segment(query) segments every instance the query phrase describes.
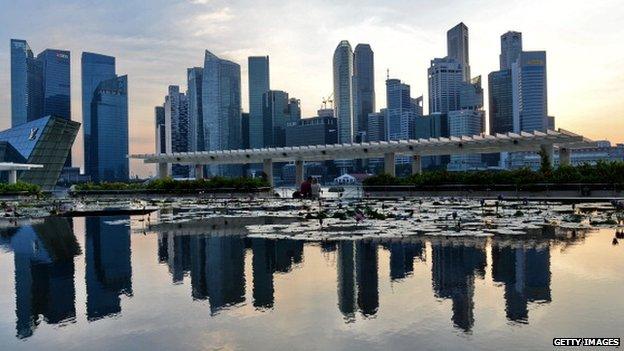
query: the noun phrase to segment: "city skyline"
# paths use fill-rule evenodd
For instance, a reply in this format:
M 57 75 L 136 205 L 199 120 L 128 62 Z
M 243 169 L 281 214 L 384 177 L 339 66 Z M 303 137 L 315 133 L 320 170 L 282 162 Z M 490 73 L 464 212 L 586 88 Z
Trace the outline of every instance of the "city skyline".
M 175 84 L 186 87 L 186 68 L 201 65 L 203 51 L 207 48 L 220 57 L 233 61 L 241 66 L 241 76 L 247 77 L 247 56 L 268 55 L 271 59 L 271 88 L 288 92 L 301 100 L 302 117 L 311 117 L 332 90 L 332 52 L 340 40 L 370 44 L 375 54 L 375 85 L 385 87 L 385 70 L 390 69 L 390 76 L 411 85 L 413 96 L 428 95 L 426 71 L 430 60 L 446 53 L 446 31 L 462 21 L 470 30 L 471 76 L 485 76 L 499 67 L 500 36 L 510 30 L 523 33 L 524 46 L 531 50 L 546 50 L 548 54 L 548 112 L 557 118 L 557 126 L 598 139 L 622 142 L 624 137 L 620 131 L 624 124 L 619 116 L 624 109 L 624 103 L 617 98 L 622 94 L 624 70 L 619 67 L 624 55 L 616 51 L 610 55 L 595 55 L 617 37 L 616 23 L 623 18 L 615 9 L 616 2 L 606 2 L 579 10 L 581 3 L 563 8 L 554 4 L 542 4 L 543 13 L 528 12 L 529 5 L 482 3 L 483 12 L 471 11 L 471 6 L 449 1 L 458 11 L 444 17 L 444 3 L 433 7 L 423 4 L 419 9 L 407 10 L 407 4 L 397 4 L 391 8 L 368 4 L 351 19 L 340 21 L 346 9 L 338 5 L 336 15 L 331 10 L 315 4 L 293 4 L 280 6 L 272 17 L 296 8 L 311 17 L 271 31 L 269 41 L 239 25 L 252 19 L 249 9 L 241 5 L 196 0 L 143 8 L 133 4 L 139 12 L 136 23 L 124 25 L 117 29 L 98 28 L 103 20 L 120 11 L 103 4 L 97 16 L 88 12 L 90 7 L 71 2 L 59 2 L 58 7 L 75 12 L 77 18 L 94 20 L 82 30 L 76 31 L 78 23 L 66 22 L 54 28 L 60 11 L 50 11 L 32 28 L 18 20 L 26 16 L 30 4 L 10 5 L 0 17 L 7 26 L 0 30 L 0 40 L 5 43 L 0 48 L 0 73 L 0 127 L 10 126 L 9 38 L 24 39 L 35 49 L 54 48 L 72 51 L 72 119 L 81 123 L 79 54 L 86 50 L 116 57 L 119 71 L 127 73 L 133 82 L 129 92 L 130 152 L 154 152 L 153 110 L 166 93 L 167 86 Z M 191 9 L 197 13 L 165 33 L 157 25 L 144 25 L 169 11 L 173 15 Z M 132 160 L 131 172 L 143 176 L 153 173 L 153 168 Z M 82 140 L 78 139 L 73 151 L 75 165 L 82 166 Z M 517 11 L 519 19 L 491 19 L 512 10 Z M 376 89 L 376 102 L 384 101 L 385 89 Z M 248 112 L 248 95 L 242 93 L 242 110 Z M 241 92 L 247 92 L 247 79 L 242 78 Z M 591 125 L 584 122 L 591 113 Z M 39 6 L 38 11 L 46 12 L 46 6 Z M 328 30 L 327 23 L 337 23 Z M 600 22 L 592 17 L 601 14 Z M 377 109 L 383 108 L 384 103 L 378 103 Z

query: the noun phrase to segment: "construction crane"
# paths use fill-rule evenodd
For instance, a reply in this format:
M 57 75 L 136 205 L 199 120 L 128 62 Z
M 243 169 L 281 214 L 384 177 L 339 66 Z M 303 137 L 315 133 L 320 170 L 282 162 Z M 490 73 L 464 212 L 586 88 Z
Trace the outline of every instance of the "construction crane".
M 327 103 L 330 103 L 331 108 L 333 109 L 334 105 L 333 107 L 333 91 L 332 94 L 331 92 L 327 98 L 323 97 L 322 100 L 322 109 L 327 109 Z

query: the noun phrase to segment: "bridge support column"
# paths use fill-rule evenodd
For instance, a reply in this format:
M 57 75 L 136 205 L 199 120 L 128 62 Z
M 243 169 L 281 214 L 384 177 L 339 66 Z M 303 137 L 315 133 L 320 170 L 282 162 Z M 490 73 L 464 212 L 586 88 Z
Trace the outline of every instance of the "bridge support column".
M 195 165 L 195 178 L 196 180 L 203 179 L 204 177 L 204 166 L 200 164 L 196 164 L 198 165 Z
M 416 154 L 412 156 L 412 175 L 419 174 L 423 173 L 422 172 L 422 159 L 421 155 Z
M 169 176 L 168 172 L 169 168 L 167 163 L 158 163 L 158 175 L 157 173 L 158 178 L 163 179 Z
M 396 175 L 395 160 L 395 153 L 387 153 L 385 154 L 384 155 L 384 173 L 394 176 Z
M 544 144 L 540 145 L 540 151 L 546 155 L 547 155 L 550 161 L 551 166 L 554 165 L 554 148 L 552 144 Z
M 571 152 L 569 148 L 565 147 L 560 147 L 559 150 L 559 165 L 562 166 L 569 166 L 571 163 Z
M 15 184 L 17 181 L 17 170 L 9 170 L 9 176 L 8 180 L 9 184 Z
M 274 184 L 273 179 L 273 163 L 272 159 L 264 159 L 263 162 L 263 171 L 270 186 L 273 187 Z
M 298 187 L 299 186 L 303 183 L 304 179 L 304 164 L 302 160 L 296 160 L 295 163 L 295 183 Z

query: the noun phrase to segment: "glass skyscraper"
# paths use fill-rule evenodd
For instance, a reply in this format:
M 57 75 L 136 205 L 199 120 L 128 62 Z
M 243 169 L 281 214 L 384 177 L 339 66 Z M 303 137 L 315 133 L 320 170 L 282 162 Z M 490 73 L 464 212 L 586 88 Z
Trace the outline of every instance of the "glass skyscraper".
M 94 100 L 96 90 L 102 82 L 116 77 L 115 70 L 115 58 L 111 56 L 87 52 L 83 52 L 81 58 L 82 101 L 83 131 L 84 161 L 85 173 L 94 179 L 98 176 L 97 171 L 98 166 L 96 156 L 97 158 L 98 149 L 92 149 L 96 141 L 92 139 L 97 133 L 97 127 L 94 123 L 98 116 L 92 116 L 91 112 L 93 108 L 92 104 Z M 100 119 L 108 117 L 100 115 Z
M 128 109 L 128 87 L 127 76 L 119 76 L 100 82 L 94 91 L 91 103 L 90 123 L 91 127 L 89 164 L 85 164 L 85 168 L 93 181 L 127 181 L 129 177 L 129 161 L 127 157 L 129 150 Z
M 352 85 L 353 67 L 353 52 L 348 41 L 344 40 L 339 43 L 334 53 L 333 60 L 334 96 L 335 116 L 338 120 L 338 125 L 339 143 L 351 143 L 353 140 L 354 131 L 357 130 L 357 124 L 354 119 L 353 106 L 353 89 Z
M 29 73 L 32 73 L 34 61 L 33 54 L 27 42 L 24 40 L 11 39 L 11 126 L 13 127 L 28 121 L 30 116 L 29 111 L 33 107 L 29 105 L 33 98 L 33 84 L 32 77 L 29 77 Z
M 498 133 L 505 133 L 513 131 L 513 105 L 511 69 L 507 69 L 499 71 L 492 72 L 488 75 L 489 115 L 490 134 L 494 135 Z
M 514 118 L 513 123 L 515 132 L 525 131 L 529 132 L 538 131 L 546 131 L 549 125 L 547 105 L 547 84 L 546 55 L 546 51 L 526 51 L 521 53 L 519 59 L 512 66 L 512 86 Z
M 250 148 L 260 148 L 264 147 L 263 124 L 263 94 L 270 90 L 270 83 L 269 60 L 269 56 L 254 56 L 248 58 L 248 71 L 249 93 L 249 113 L 250 117 L 249 128 L 249 132 Z
M 155 142 L 156 140 L 155 149 L 155 153 L 166 153 L 166 134 L 165 117 L 165 113 L 164 106 L 156 106 L 155 109 Z
M 501 53 L 499 57 L 500 63 L 500 70 L 506 70 L 512 68 L 512 64 L 516 62 L 520 55 L 522 51 L 522 33 L 513 31 L 509 31 L 501 36 Z
M 454 59 L 446 58 L 436 58 L 431 61 L 431 65 L 428 71 L 429 99 L 429 114 L 438 113 L 444 114 L 454 110 L 458 110 L 460 106 L 460 90 L 462 82 L 462 65 Z
M 187 92 L 188 104 L 189 126 L 189 151 L 205 151 L 205 146 L 203 132 L 203 121 L 202 98 L 202 90 L 203 68 L 199 67 L 187 68 L 187 83 L 188 88 Z
M 362 142 L 368 139 L 362 136 L 366 135 L 368 128 L 368 115 L 376 111 L 375 100 L 374 75 L 374 54 L 369 44 L 358 44 L 355 49 L 354 54 L 353 82 L 354 96 L 354 117 L 357 122 L 358 128 L 355 132 L 356 140 Z
M 189 152 L 189 135 L 188 102 L 187 97 L 184 93 L 180 93 L 179 86 L 175 85 L 171 85 L 168 89 L 168 94 L 165 98 L 164 108 L 165 118 L 166 153 L 181 152 Z M 174 178 L 189 178 L 189 167 L 185 165 L 173 164 L 171 167 L 171 173 Z
M 386 93 L 387 107 L 386 111 L 387 127 L 387 140 L 406 140 L 414 137 L 414 130 L 415 114 L 412 107 L 412 103 L 410 93 L 410 86 L 401 82 L 399 79 L 386 79 Z
M 470 81 L 469 49 L 469 42 L 468 27 L 462 22 L 457 25 L 448 31 L 447 32 L 447 58 L 453 59 L 461 65 L 462 73 L 462 80 L 466 82 Z
M 242 146 L 241 105 L 241 86 L 240 65 L 220 58 L 207 50 L 205 54 L 202 89 L 203 119 L 203 134 L 207 151 L 238 149 Z M 238 165 L 218 165 L 208 167 L 211 175 L 240 176 L 242 168 Z

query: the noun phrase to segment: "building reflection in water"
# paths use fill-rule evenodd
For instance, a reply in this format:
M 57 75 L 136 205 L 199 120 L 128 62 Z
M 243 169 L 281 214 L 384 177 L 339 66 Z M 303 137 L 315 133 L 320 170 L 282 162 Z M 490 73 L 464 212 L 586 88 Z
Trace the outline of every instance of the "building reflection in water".
M 485 273 L 486 261 L 486 254 L 484 248 L 465 245 L 454 245 L 451 243 L 441 243 L 432 243 L 432 282 L 434 294 L 437 298 L 444 298 L 452 300 L 452 320 L 454 325 L 458 328 L 466 332 L 471 330 L 474 324 L 474 316 L 473 312 L 474 306 L 474 284 L 475 274 L 483 277 Z
M 3 244 L 13 251 L 15 272 L 16 320 L 17 338 L 25 338 L 31 336 L 37 326 L 43 320 L 49 324 L 61 324 L 73 321 L 76 315 L 75 304 L 74 269 L 74 257 L 80 254 L 80 248 L 72 229 L 72 224 L 69 220 L 61 218 L 46 218 L 45 222 L 2 231 Z
M 168 265 L 174 283 L 178 283 L 190 275 L 193 299 L 208 300 L 213 314 L 225 307 L 245 302 L 245 280 L 244 263 L 247 250 L 251 253 L 253 307 L 262 310 L 271 310 L 275 304 L 275 274 L 290 272 L 294 265 L 303 262 L 304 241 L 280 239 L 246 238 L 242 235 L 222 234 L 196 234 L 190 235 L 170 231 L 158 233 L 158 258 L 160 262 Z M 491 243 L 493 280 L 505 286 L 505 301 L 507 317 L 510 321 L 528 322 L 527 302 L 550 302 L 550 241 L 531 241 L 513 240 L 511 245 L 496 239 L 479 239 L 471 240 L 437 239 L 431 241 L 431 275 L 434 297 L 452 300 L 452 322 L 455 327 L 465 332 L 470 332 L 475 324 L 474 310 L 475 278 L 484 279 L 487 264 L 485 247 Z M 379 309 L 379 247 L 389 251 L 390 281 L 400 283 L 413 274 L 415 262 L 426 262 L 426 240 L 394 241 L 383 243 L 365 240 L 354 241 L 344 240 L 311 244 L 318 246 L 322 254 L 336 253 L 338 308 L 346 323 L 355 322 L 358 311 L 365 317 L 374 316 Z
M 528 323 L 528 302 L 551 302 L 550 283 L 550 252 L 547 244 L 542 247 L 502 246 L 495 243 L 492 247 L 492 276 L 494 281 L 504 284 L 505 294 L 504 292 L 506 316 L 508 320 L 520 323 Z
M 130 228 L 127 224 L 130 217 L 124 217 L 90 217 L 85 219 L 86 224 L 85 245 L 85 267 L 87 299 L 86 307 L 88 320 L 92 321 L 121 313 L 121 295 L 132 296 L 131 237 Z

